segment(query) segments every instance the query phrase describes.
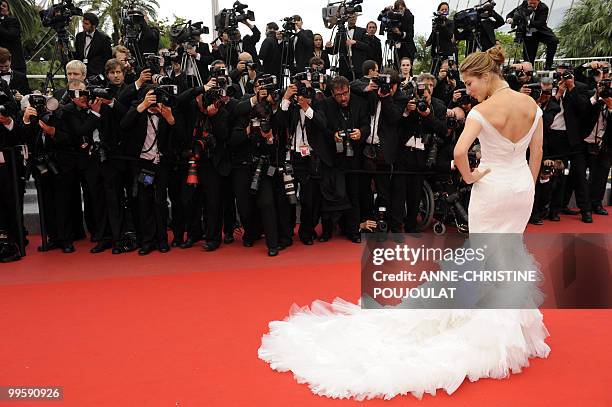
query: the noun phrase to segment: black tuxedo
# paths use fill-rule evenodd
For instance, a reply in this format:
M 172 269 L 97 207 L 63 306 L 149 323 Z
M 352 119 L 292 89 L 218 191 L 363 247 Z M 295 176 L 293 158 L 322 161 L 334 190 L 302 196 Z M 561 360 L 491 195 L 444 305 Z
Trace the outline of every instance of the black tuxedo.
M 158 29 L 150 26 L 145 22 L 142 28 L 141 34 L 139 36 L 138 41 L 138 45 L 139 49 L 142 54 L 150 53 L 157 54 L 159 48 L 160 34 Z
M 273 32 L 268 33 L 261 46 L 259 53 L 259 57 L 263 64 L 263 73 L 279 76 L 281 72 L 282 56 L 282 49 L 283 45 L 282 40 L 280 44 L 276 38 L 276 33 Z
M 367 59 L 374 60 L 378 65 L 380 70 L 383 66 L 382 55 L 382 45 L 380 39 L 375 35 L 370 35 L 366 34 L 363 39 L 370 47 L 368 57 Z
M 487 19 L 481 21 L 481 25 L 482 33 L 480 40 L 483 52 L 484 51 L 494 46 L 496 42 L 495 29 L 502 27 L 506 23 L 502 16 L 498 14 L 495 10 L 493 10 L 491 16 Z
M 590 106 L 588 86 L 580 82 L 575 82 L 575 87 L 572 91 L 566 90 L 562 98 L 560 103 L 563 103 L 564 117 L 567 131 L 567 135 L 570 145 L 574 147 L 581 145 L 582 141 L 587 137 L 592 129 L 589 129 L 584 120 L 584 115 L 588 110 Z
M 22 47 L 21 28 L 18 19 L 11 16 L 8 16 L 0 18 L 0 46 L 9 50 L 12 56 L 11 58 L 12 62 L 12 69 L 25 73 L 26 71 L 26 64 Z
M 89 77 L 101 74 L 104 74 L 104 66 L 107 61 L 112 58 L 112 49 L 110 37 L 96 29 L 91 40 L 89 50 L 86 58 L 85 56 L 86 32 L 80 32 L 76 35 L 75 44 L 75 58 L 84 62 L 87 60 L 87 76 Z
M 333 48 L 327 50 L 329 54 L 334 55 L 339 53 L 341 56 L 339 59 L 339 74 L 351 80 L 362 76 L 362 64 L 368 59 L 370 51 L 370 47 L 368 42 L 366 42 L 366 30 L 361 27 L 354 27 L 353 37 L 351 38 L 357 42 L 351 47 L 352 52 L 352 56 L 349 60 L 348 51 L 348 47 L 346 46 L 347 34 L 341 35 L 337 33 L 333 44 Z
M 400 59 L 404 57 L 409 57 L 413 62 L 417 52 L 416 46 L 414 42 L 414 16 L 407 8 L 402 16 L 401 23 L 401 28 L 400 26 L 401 35 L 395 37 L 395 39 L 401 43 L 401 46 L 398 50 L 398 57 L 396 63 L 399 66 Z
M 13 70 L 10 74 L 9 87 L 12 90 L 16 90 L 23 95 L 27 95 L 31 93 L 31 92 L 26 75 L 22 72 Z M 6 79 L 6 77 L 2 77 L 2 79 Z
M 314 33 L 310 30 L 300 30 L 296 35 L 297 39 L 293 38 L 291 40 L 291 55 L 290 66 L 295 60 L 294 72 L 302 72 L 308 65 L 309 60 L 314 56 Z
M 121 121 L 121 131 L 128 132 L 123 143 L 124 147 L 124 152 L 126 155 L 139 158 L 146 140 L 148 123 L 148 112 L 139 113 L 136 106 L 132 106 Z M 157 141 L 158 148 L 161 154 L 167 157 L 172 157 L 172 134 L 182 134 L 179 125 L 180 121 L 176 121 L 175 126 L 170 126 L 164 118 L 160 117 L 158 126 Z

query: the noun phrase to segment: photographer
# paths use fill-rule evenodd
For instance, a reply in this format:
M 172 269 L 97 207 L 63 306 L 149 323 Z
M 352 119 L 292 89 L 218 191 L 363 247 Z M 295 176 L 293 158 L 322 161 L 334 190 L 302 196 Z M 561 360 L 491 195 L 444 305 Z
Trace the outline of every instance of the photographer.
M 252 144 L 254 157 L 256 161 L 254 174 L 251 183 L 250 192 L 255 195 L 255 201 L 261 217 L 269 256 L 276 256 L 280 250 L 292 245 L 291 237 L 293 230 L 291 220 L 292 204 L 297 204 L 296 189 L 296 183 L 293 177 L 293 167 L 287 157 L 288 149 L 287 130 L 279 108 L 279 100 L 272 95 L 275 85 L 271 81 L 272 77 L 265 75 L 260 75 L 256 80 L 259 91 L 258 96 L 253 96 L 248 102 L 252 106 L 250 116 L 250 122 L 245 131 Z
M 575 71 L 576 80 L 580 82 L 585 83 L 591 89 L 597 89 L 598 84 L 601 80 L 610 78 L 610 63 L 606 61 L 591 61 L 593 62 L 586 63 L 576 68 Z
M 551 133 L 550 154 L 555 155 L 565 155 L 570 156 L 564 162 L 566 169 L 571 161 L 569 177 L 562 177 L 562 182 L 553 192 L 551 207 L 550 219 L 554 221 L 560 221 L 559 214 L 562 210 L 566 211 L 572 188 L 576 195 L 576 202 L 582 214 L 582 221 L 586 223 L 592 223 L 591 207 L 588 196 L 588 185 L 586 179 L 586 156 L 584 151 L 586 147 L 584 140 L 592 129 L 587 129 L 583 118 L 590 105 L 587 85 L 575 81 L 571 67 L 560 64 L 555 75 L 558 86 L 555 97 L 561 108 L 560 112 L 556 115 L 550 128 Z
M 0 48 L 0 79 L 7 83 L 10 89 L 16 91 L 15 96 L 16 101 L 20 102 L 23 96 L 31 93 L 26 75 L 23 73 L 12 69 L 12 56 L 8 49 L 4 48 Z
M 23 219 L 23 192 L 25 188 L 25 169 L 21 161 L 16 163 L 17 179 L 13 178 L 10 163 L 8 159 L 9 155 L 8 149 L 25 143 L 24 133 L 20 129 L 16 118 L 19 110 L 17 103 L 11 95 L 9 89 L 4 85 L 0 84 L 0 263 L 19 260 L 21 256 L 18 246 L 19 227 L 18 216 Z M 14 155 L 18 161 L 20 156 L 18 153 Z M 17 189 L 17 196 L 14 195 Z M 17 188 L 14 183 L 18 183 Z
M 105 64 L 105 71 L 106 77 L 111 87 L 107 89 L 101 88 L 90 88 L 89 106 L 93 115 L 99 118 L 99 122 L 89 141 L 87 165 L 85 175 L 92 204 L 96 227 L 96 237 L 97 245 L 89 251 L 93 253 L 99 253 L 111 248 L 114 255 L 134 250 L 135 246 L 123 239 L 125 214 L 123 204 L 124 191 L 122 177 L 125 171 L 125 163 L 111 157 L 120 154 L 122 134 L 118 125 L 128 109 L 113 98 L 119 88 L 123 83 L 124 73 L 122 62 L 112 58 Z
M 235 69 L 229 73 L 229 77 L 236 86 L 236 93 L 235 98 L 239 99 L 248 94 L 253 94 L 254 90 L 254 81 L 257 75 L 259 67 L 258 63 L 253 61 L 252 56 L 248 53 L 244 52 L 239 55 L 237 64 Z
M 165 253 L 169 251 L 167 232 L 167 204 L 168 160 L 172 158 L 171 139 L 174 135 L 181 135 L 180 122 L 176 122 L 171 108 L 163 102 L 168 103 L 169 96 L 154 85 L 147 85 L 138 90 L 139 104 L 131 108 L 121 121 L 121 129 L 132 136 L 124 140 L 124 150 L 125 154 L 139 160 L 133 166 L 133 182 L 138 202 L 139 228 L 141 235 L 141 247 L 137 254 L 146 256 L 157 247 L 160 252 Z
M 110 38 L 104 33 L 97 29 L 99 22 L 98 17 L 92 13 L 85 13 L 83 16 L 82 25 L 83 31 L 78 33 L 75 40 L 75 59 L 82 61 L 87 67 L 87 73 L 91 76 L 99 75 L 104 73 L 105 62 L 112 58 L 112 48 Z
M 353 243 L 361 243 L 359 232 L 360 209 L 359 174 L 344 171 L 361 170 L 363 159 L 363 150 L 365 141 L 370 135 L 371 116 L 369 113 L 367 104 L 364 99 L 351 93 L 348 80 L 341 76 L 333 79 L 330 85 L 332 97 L 324 100 L 320 105 L 327 119 L 327 130 L 324 136 L 328 143 L 332 142 L 331 147 L 335 146 L 335 155 L 333 168 L 325 168 L 322 184 L 323 198 L 322 210 L 323 228 L 322 241 L 329 240 L 336 223 L 343 218 L 341 225 L 344 233 Z M 375 61 L 369 61 L 370 66 L 376 67 Z M 363 70 L 373 71 L 366 66 Z
M 221 34 L 220 36 L 221 44 L 213 43 L 213 59 L 223 59 L 230 67 L 236 67 L 238 60 L 239 52 L 246 52 L 250 54 L 255 61 L 259 61 L 256 46 L 261 37 L 261 33 L 257 27 L 248 20 L 242 21 L 238 21 L 249 27 L 252 33 L 251 35 L 246 35 L 243 39 L 240 31 L 231 27 L 226 29 L 220 30 Z
M 405 106 L 403 115 L 404 119 L 400 125 L 400 143 L 401 147 L 397 163 L 397 169 L 401 171 L 423 171 L 436 165 L 439 140 L 443 140 L 447 135 L 446 114 L 447 108 L 442 101 L 431 96 L 437 80 L 431 74 L 423 73 L 417 78 L 417 85 Z M 420 174 L 412 175 L 396 175 L 403 180 L 398 184 L 402 187 L 395 192 L 400 200 L 393 206 L 403 209 L 404 199 L 406 204 L 406 215 L 404 225 L 404 233 L 419 232 L 416 228 L 417 218 L 425 176 Z
M 300 198 L 300 225 L 298 233 L 301 242 L 306 245 L 312 245 L 316 236 L 315 227 L 318 223 L 321 203 L 321 182 L 323 166 L 332 167 L 334 161 L 331 144 L 324 137 L 326 126 L 326 118 L 319 105 L 314 105 L 314 89 L 303 82 L 294 83 L 288 86 L 281 101 L 281 108 L 279 112 L 287 130 L 290 161 L 294 169 L 294 179 L 299 184 Z
M 589 169 L 589 177 L 588 182 L 590 203 L 594 213 L 600 215 L 608 215 L 608 213 L 603 207 L 602 202 L 605 195 L 607 181 L 611 166 L 612 152 L 612 93 L 611 80 L 607 79 L 599 82 L 597 88 L 596 94 L 590 99 L 591 105 L 587 113 L 587 126 L 592 126 L 592 130 L 589 135 L 585 140 L 587 153 L 587 166 Z
M 460 82 L 458 69 L 453 60 L 444 60 L 441 65 L 437 77 L 437 82 L 432 96 L 444 102 L 448 107 L 453 99 L 453 95 L 456 89 L 465 87 L 461 81 Z
M 68 95 L 71 103 L 64 105 L 50 118 L 52 122 L 46 123 L 43 118 L 38 118 L 38 123 L 42 130 L 45 138 L 50 140 L 50 149 L 54 151 L 54 159 L 57 163 L 58 173 L 52 176 L 52 181 L 54 196 L 55 216 L 57 224 L 57 242 L 64 253 L 71 253 L 75 251 L 73 241 L 80 236 L 74 236 L 75 224 L 74 203 L 77 198 L 80 207 L 81 200 L 79 188 L 79 180 L 84 179 L 88 165 L 88 156 L 94 132 L 101 125 L 98 117 L 91 113 L 85 83 L 80 80 L 71 80 L 68 84 Z M 87 228 L 92 232 L 92 236 L 96 236 L 94 207 L 91 211 L 93 228 Z M 85 181 L 83 190 L 87 195 L 89 188 Z M 29 124 L 30 118 L 24 116 L 24 123 Z
M 223 89 L 218 87 L 217 80 L 214 76 L 203 89 L 195 89 L 188 91 L 193 96 L 187 107 L 181 113 L 181 118 L 187 125 L 182 144 L 181 167 L 188 167 L 179 181 L 181 185 L 181 196 L 188 238 L 179 246 L 184 249 L 189 248 L 203 238 L 202 223 L 202 208 L 205 212 L 206 226 L 206 242 L 203 247 L 207 251 L 213 251 L 220 247 L 222 239 L 223 213 L 223 185 L 229 183 L 231 164 L 226 148 L 229 136 L 230 116 L 224 101 Z M 174 241 L 183 241 L 184 228 L 177 227 Z
M 393 6 L 386 7 L 379 16 L 378 20 L 383 20 L 385 14 L 392 12 L 398 13 L 401 15 L 399 27 L 393 27 L 388 34 L 389 39 L 394 41 L 400 46 L 397 50 L 397 58 L 394 63 L 398 64 L 403 57 L 407 57 L 414 61 L 417 51 L 414 41 L 414 16 L 406 6 L 404 0 L 396 0 Z M 381 23 L 381 29 L 384 27 Z
M 547 25 L 548 16 L 549 10 L 547 5 L 538 0 L 525 0 L 516 8 L 506 15 L 506 22 L 516 27 L 516 36 L 524 36 L 524 59 L 533 64 L 537 56 L 538 43 L 542 43 L 546 45 L 546 55 L 545 70 L 551 70 L 558 43 L 558 39 L 553 32 Z
M 140 32 L 138 36 L 138 45 L 140 52 L 144 54 L 149 53 L 154 53 L 158 51 L 160 40 L 160 32 L 158 28 L 150 25 L 150 19 L 147 11 L 142 9 L 142 13 L 144 18 L 140 25 Z
M 369 21 L 366 26 L 366 35 L 363 40 L 365 42 L 369 45 L 370 49 L 368 55 L 366 59 L 373 60 L 377 63 L 379 67 L 383 67 L 382 46 L 380 39 L 377 36 L 378 27 L 376 21 Z
M 281 71 L 282 57 L 282 41 L 283 37 L 276 22 L 269 22 L 266 27 L 266 37 L 262 43 L 259 53 L 259 56 L 263 64 L 262 69 L 264 73 L 272 75 L 280 75 Z
M 535 225 L 543 225 L 543 219 L 549 216 L 552 193 L 560 181 L 561 166 L 564 166 L 562 160 L 555 160 L 545 159 L 542 164 L 540 175 L 536 184 L 534 201 L 532 213 L 529 222 Z M 553 88 L 553 82 L 551 78 L 542 78 L 540 83 L 541 89 L 541 93 L 536 101 L 543 112 L 543 153 L 544 157 L 550 156 L 550 146 L 554 141 L 554 135 L 551 133 L 550 128 L 556 116 L 561 110 L 559 103 L 556 98 L 552 96 Z
M 294 69 L 293 73 L 300 72 L 306 67 L 308 66 L 308 62 L 314 55 L 314 33 L 310 30 L 303 29 L 303 19 L 298 15 L 294 15 L 293 20 L 296 28 L 295 35 L 291 40 L 292 44 L 290 51 L 292 58 L 290 59 L 294 62 L 293 69 Z
M 357 17 L 357 13 L 351 13 L 348 17 L 347 23 L 348 27 L 346 31 L 336 33 L 333 43 L 331 47 L 327 47 L 327 52 L 331 55 L 339 55 L 338 74 L 348 79 L 353 80 L 359 77 L 361 73 L 361 67 L 364 61 L 367 60 L 370 48 L 367 42 L 365 42 L 366 32 L 364 28 L 356 26 Z
M 8 50 L 12 56 L 13 62 L 13 70 L 26 74 L 26 63 L 23 53 L 21 31 L 20 23 L 17 18 L 10 15 L 10 8 L 8 0 L 2 0 L 0 3 L 0 47 L 8 49 Z
M 400 147 L 399 142 L 399 124 L 407 100 L 399 88 L 400 78 L 395 70 L 387 68 L 382 75 L 376 79 L 372 79 L 362 91 L 367 99 L 370 110 L 370 135 L 365 140 L 363 152 L 364 156 L 362 169 L 374 172 L 360 175 L 360 198 L 361 220 L 370 219 L 376 215 L 374 208 L 383 207 L 397 210 L 392 203 L 392 197 L 396 187 L 402 187 L 394 184 L 401 178 L 390 175 L 394 167 Z M 404 217 L 400 214 L 392 212 L 390 219 L 386 219 L 390 224 L 392 233 L 399 232 Z M 371 185 L 373 179 L 376 186 L 377 196 L 375 204 Z M 354 93 L 359 95 L 359 90 L 353 85 Z M 384 172 L 379 175 L 375 172 Z
M 454 26 L 453 21 L 448 19 L 449 9 L 448 3 L 444 2 L 439 4 L 432 23 L 432 31 L 425 45 L 427 47 L 431 47 L 432 63 L 433 67 L 439 66 L 443 60 L 447 60 L 449 56 L 453 55 L 455 51 L 454 36 Z M 434 71 L 431 73 L 435 75 L 438 73 Z
M 175 50 L 178 55 L 171 59 L 172 72 L 177 76 L 177 70 L 185 69 L 187 78 L 187 87 L 193 87 L 198 86 L 195 79 L 197 74 L 203 81 L 209 77 L 209 66 L 215 59 L 211 52 L 208 44 L 201 41 L 199 31 L 197 31 L 186 42 L 179 44 Z M 167 53 L 160 55 L 164 58 L 171 58 L 172 53 Z M 187 61 L 183 67 L 182 61 Z M 171 65 L 164 61 L 166 66 Z M 199 70 L 196 74 L 195 69 Z M 185 57 L 184 53 L 188 54 Z M 189 62 L 196 62 L 194 64 Z
M 530 95 L 531 91 L 527 84 L 535 83 L 533 66 L 530 62 L 524 61 L 526 62 L 515 63 L 506 68 L 505 67 L 504 78 L 512 89 L 528 95 Z

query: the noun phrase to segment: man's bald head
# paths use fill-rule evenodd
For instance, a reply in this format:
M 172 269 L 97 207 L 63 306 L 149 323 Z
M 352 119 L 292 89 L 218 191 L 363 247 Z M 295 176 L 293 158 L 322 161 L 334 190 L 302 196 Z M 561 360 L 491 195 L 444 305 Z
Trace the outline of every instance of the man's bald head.
M 252 61 L 253 59 L 250 53 L 246 52 L 243 52 L 239 54 L 238 59 L 240 61 Z

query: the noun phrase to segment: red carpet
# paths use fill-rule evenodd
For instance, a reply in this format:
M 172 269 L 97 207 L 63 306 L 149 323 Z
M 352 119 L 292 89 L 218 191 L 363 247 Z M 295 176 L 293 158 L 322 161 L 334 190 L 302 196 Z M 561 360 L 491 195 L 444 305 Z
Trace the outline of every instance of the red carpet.
M 54 252 L 44 254 L 32 253 L 20 262 L 0 265 L 0 319 L 2 326 L 0 345 L 0 386 L 64 386 L 64 401 L 51 404 L 82 407 L 105 406 L 332 406 L 357 405 L 490 406 L 611 406 L 612 360 L 612 310 L 544 310 L 546 324 L 551 334 L 548 340 L 552 350 L 548 359 L 535 361 L 521 373 L 506 380 L 481 380 L 475 383 L 465 382 L 452 397 L 440 392 L 436 397 L 426 395 L 422 401 L 409 396 L 363 402 L 328 399 L 313 395 L 306 385 L 297 384 L 290 373 L 277 373 L 257 357 L 257 348 L 270 320 L 283 318 L 293 302 L 304 305 L 315 299 L 332 300 L 336 295 L 355 302 L 359 294 L 359 246 L 338 238 L 309 248 L 297 243 L 274 259 L 266 257 L 263 241 L 247 250 L 238 242 L 212 253 L 204 253 L 199 247 L 141 258 L 134 253 L 120 256 L 88 254 L 91 243 L 77 244 L 77 253 L 70 255 Z M 612 217 L 596 217 L 593 225 L 582 224 L 577 217 L 564 216 L 562 222 L 529 227 L 529 231 L 602 233 L 612 231 Z M 47 405 L 37 402 L 0 402 L 0 405 L 21 406 Z

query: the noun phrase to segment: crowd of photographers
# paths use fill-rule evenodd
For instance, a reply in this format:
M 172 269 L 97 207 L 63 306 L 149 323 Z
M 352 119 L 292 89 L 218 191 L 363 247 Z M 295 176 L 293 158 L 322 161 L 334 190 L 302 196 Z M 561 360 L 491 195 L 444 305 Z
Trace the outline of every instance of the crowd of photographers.
M 67 87 L 43 94 L 31 92 L 24 75 L 14 68 L 10 51 L 0 47 L 0 149 L 26 144 L 26 165 L 19 168 L 19 188 L 11 188 L 11 172 L 0 155 L 0 241 L 13 242 L 22 234 L 12 208 L 15 201 L 23 203 L 24 181 L 32 175 L 37 186 L 46 239 L 42 248 L 74 252 L 74 241 L 85 238 L 85 224 L 95 245 L 91 253 L 168 252 L 172 247 L 189 248 L 201 241 L 206 252 L 234 242 L 236 225 L 243 228 L 242 245 L 250 247 L 263 237 L 270 257 L 293 244 L 295 225 L 299 223 L 297 236 L 304 245 L 328 241 L 336 232 L 359 244 L 362 231 L 419 232 L 418 219 L 425 178 L 438 175 L 458 178 L 453 161 L 453 149 L 469 111 L 478 103 L 465 92 L 453 54 L 438 53 L 434 72 L 412 76 L 414 53 L 411 27 L 415 18 L 400 0 L 382 12 L 381 20 L 397 43 L 394 64 L 382 70 L 382 46 L 376 37 L 377 23 L 371 20 L 364 29 L 357 26 L 356 10 L 349 10 L 346 31 L 339 30 L 335 39 L 323 45 L 323 37 L 304 28 L 300 16 L 286 17 L 281 31 L 276 23 L 267 23 L 264 41 L 257 53 L 256 47 L 261 35 L 245 5 L 222 11 L 216 18 L 221 36 L 210 45 L 199 41 L 206 28 L 190 22 L 173 30 L 171 48 L 158 50 L 159 33 L 144 20 L 124 44 L 112 48 L 109 38 L 97 28 L 98 18 L 90 13 L 83 14 L 83 32 L 76 37 L 76 59 L 66 63 Z M 545 158 L 537 186 L 531 223 L 560 220 L 559 213 L 573 213 L 567 206 L 574 192 L 583 222 L 592 222 L 592 214 L 607 215 L 602 203 L 610 166 L 610 112 L 612 108 L 608 62 L 594 62 L 577 67 L 559 65 L 551 77 L 536 78 L 530 62 L 507 66 L 504 75 L 513 89 L 531 95 L 544 110 Z M 20 257 L 4 243 L 0 257 L 6 261 Z M 245 23 L 253 33 L 242 38 L 236 24 Z M 332 67 L 335 54 L 337 75 L 326 75 Z M 429 39 L 440 44 L 445 36 L 440 33 Z M 393 13 L 402 14 L 395 27 Z

